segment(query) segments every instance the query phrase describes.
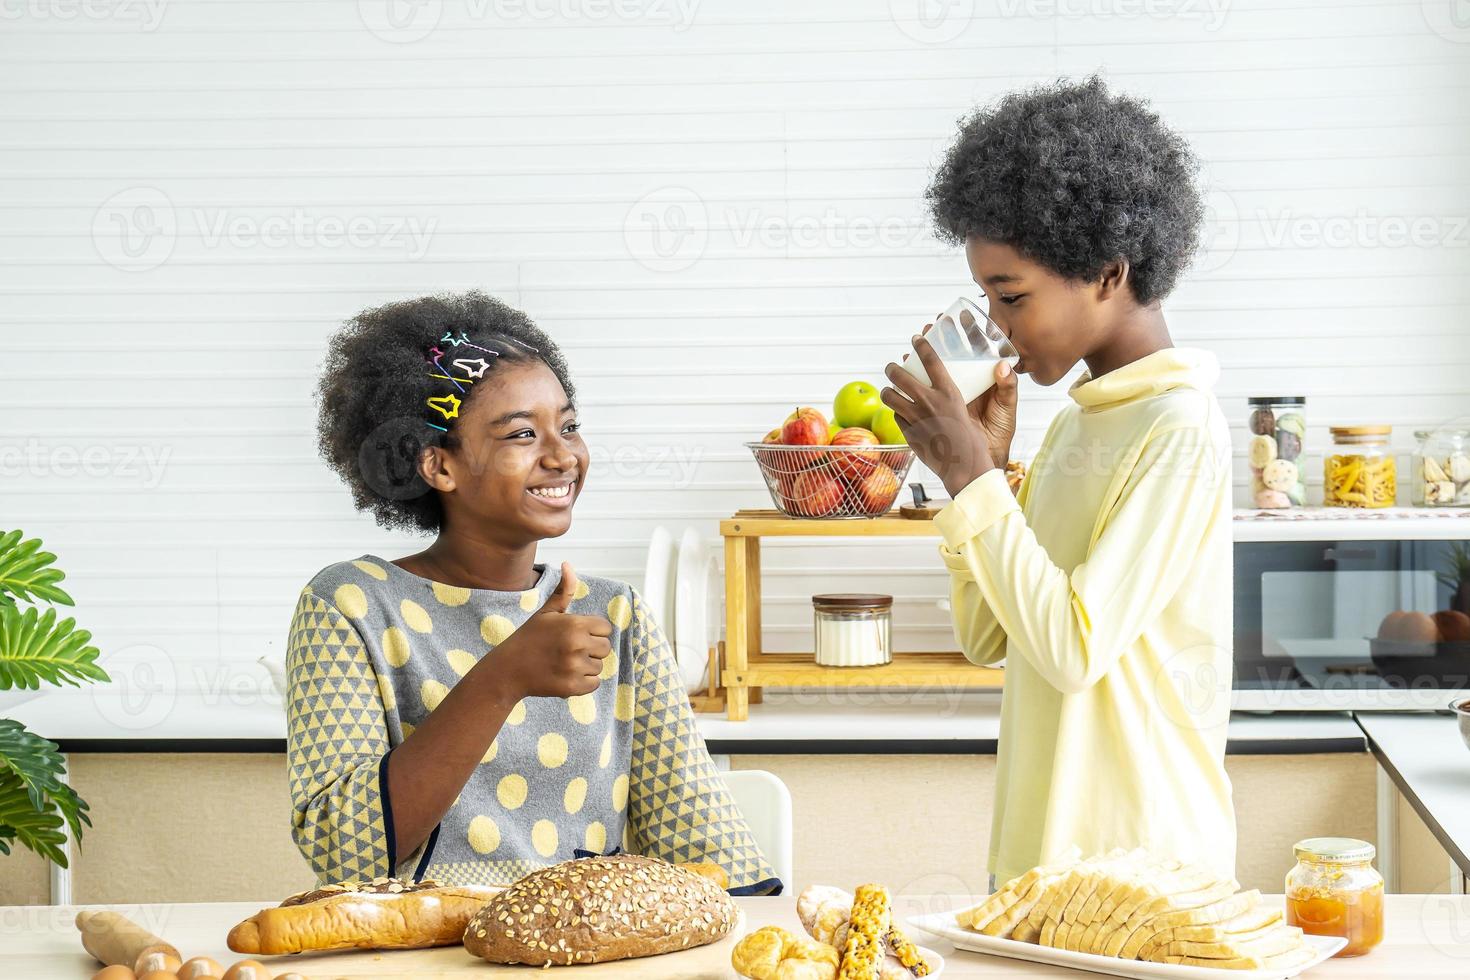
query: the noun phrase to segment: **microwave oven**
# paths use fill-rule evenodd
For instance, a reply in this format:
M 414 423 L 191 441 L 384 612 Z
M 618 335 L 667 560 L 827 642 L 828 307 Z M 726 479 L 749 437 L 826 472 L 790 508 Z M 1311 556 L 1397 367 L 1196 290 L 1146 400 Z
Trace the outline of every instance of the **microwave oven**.
M 1234 707 L 1238 710 L 1375 710 L 1444 709 L 1452 698 L 1470 696 L 1470 539 L 1419 539 L 1237 540 L 1234 547 Z

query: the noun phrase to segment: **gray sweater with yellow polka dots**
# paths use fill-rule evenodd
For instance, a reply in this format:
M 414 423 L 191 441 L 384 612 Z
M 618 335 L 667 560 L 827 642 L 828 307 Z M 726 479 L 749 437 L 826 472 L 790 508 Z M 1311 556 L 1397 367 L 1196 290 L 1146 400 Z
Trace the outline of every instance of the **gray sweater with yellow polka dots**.
M 323 569 L 300 594 L 288 643 L 288 750 L 295 840 L 323 883 L 395 874 L 455 884 L 507 884 L 532 870 L 589 852 L 610 853 L 626 841 L 633 851 L 677 862 L 715 861 L 727 870 L 732 893 L 762 894 L 780 886 L 713 765 L 695 725 L 672 651 L 638 594 L 623 582 L 583 578 L 571 611 L 606 615 L 615 627 L 600 686 L 593 694 L 568 699 L 532 697 L 517 705 L 437 829 L 415 855 L 398 855 L 394 849 L 385 760 L 472 666 L 537 611 L 560 581 L 560 570 L 538 565 L 539 582 L 530 592 L 505 592 L 451 587 L 414 575 L 383 559 L 370 555 Z

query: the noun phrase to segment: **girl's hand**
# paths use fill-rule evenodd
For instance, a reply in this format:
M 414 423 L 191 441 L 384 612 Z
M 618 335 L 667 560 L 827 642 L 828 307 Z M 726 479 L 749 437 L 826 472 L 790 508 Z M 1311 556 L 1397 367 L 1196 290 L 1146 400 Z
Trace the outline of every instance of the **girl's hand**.
M 574 615 L 568 612 L 579 583 L 571 564 L 563 562 L 561 582 L 543 606 L 491 653 L 495 663 L 494 671 L 502 677 L 509 695 L 517 700 L 532 696 L 567 698 L 591 693 L 599 687 L 603 660 L 612 652 L 609 639 L 613 631 L 612 623 L 603 616 Z
M 928 340 L 923 337 L 914 337 L 913 346 L 932 383 L 932 387 L 924 385 L 897 364 L 890 363 L 884 372 L 895 387 L 885 387 L 880 394 L 883 403 L 894 410 L 897 422 L 908 443 L 922 461 L 940 477 L 951 496 L 956 495 L 973 481 L 996 466 L 989 431 L 983 421 L 987 410 L 984 396 L 967 405 Z M 1002 398 L 991 411 L 998 434 L 1005 430 L 1001 410 L 1006 404 Z M 1008 451 L 1014 423 L 1005 434 L 1004 449 Z M 1012 393 L 1009 404 L 1014 408 L 1014 374 L 1010 372 Z

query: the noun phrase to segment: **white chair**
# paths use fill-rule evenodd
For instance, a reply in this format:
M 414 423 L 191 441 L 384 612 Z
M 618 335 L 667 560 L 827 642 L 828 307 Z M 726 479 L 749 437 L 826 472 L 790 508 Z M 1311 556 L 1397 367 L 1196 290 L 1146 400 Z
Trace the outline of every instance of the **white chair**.
M 796 894 L 796 889 L 792 875 L 793 821 L 792 801 L 788 788 L 779 778 L 770 772 L 758 770 L 732 770 L 721 773 L 735 802 L 743 814 L 754 838 L 784 885 L 784 894 Z

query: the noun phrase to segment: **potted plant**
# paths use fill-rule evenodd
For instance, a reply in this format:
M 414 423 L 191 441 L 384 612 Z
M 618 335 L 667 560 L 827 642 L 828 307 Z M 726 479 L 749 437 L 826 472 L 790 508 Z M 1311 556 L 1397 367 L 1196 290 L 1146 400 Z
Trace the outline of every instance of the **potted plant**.
M 65 573 L 53 566 L 55 555 L 42 551 L 40 539 L 25 540 L 20 530 L 0 534 L 0 698 L 10 705 L 34 696 L 42 681 L 55 685 L 110 680 L 96 662 L 99 651 L 90 645 L 91 633 L 77 628 L 72 617 L 58 622 L 55 608 L 38 609 L 37 603 L 75 605 L 71 597 L 58 586 Z M 67 866 L 65 825 L 79 841 L 83 824 L 91 826 L 87 804 L 62 779 L 66 767 L 58 745 L 31 732 L 17 721 L 0 717 L 0 854 L 9 855 L 12 840 L 61 866 Z
M 1470 542 L 1455 542 L 1450 545 L 1448 571 L 1436 575 L 1437 579 L 1450 590 L 1449 609 L 1470 615 Z

